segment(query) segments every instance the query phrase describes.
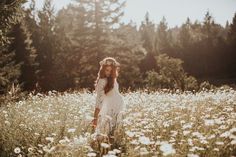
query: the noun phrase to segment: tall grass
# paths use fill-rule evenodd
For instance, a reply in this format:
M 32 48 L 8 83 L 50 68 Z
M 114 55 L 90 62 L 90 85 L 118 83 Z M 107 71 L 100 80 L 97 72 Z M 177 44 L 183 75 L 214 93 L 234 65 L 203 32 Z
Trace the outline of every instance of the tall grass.
M 163 91 L 159 91 L 148 93 L 144 91 L 139 91 L 127 93 L 122 93 L 127 108 L 123 122 L 123 126 L 117 130 L 116 137 L 117 148 L 109 150 L 107 156 L 155 156 L 192 157 L 226 157 L 236 155 L 236 91 L 229 89 L 216 89 L 218 90 L 202 91 L 194 94 L 190 92 L 178 93 L 172 93 Z M 62 93 L 52 92 L 47 95 L 38 94 L 36 95 L 30 95 L 26 100 L 7 104 L 0 108 L 0 156 L 43 156 L 58 157 L 71 156 L 75 157 L 86 156 L 96 156 L 98 153 L 93 150 L 91 143 L 94 137 L 91 131 L 90 123 L 92 119 L 95 103 L 95 93 L 83 92 Z M 109 147 L 104 142 L 101 147 Z

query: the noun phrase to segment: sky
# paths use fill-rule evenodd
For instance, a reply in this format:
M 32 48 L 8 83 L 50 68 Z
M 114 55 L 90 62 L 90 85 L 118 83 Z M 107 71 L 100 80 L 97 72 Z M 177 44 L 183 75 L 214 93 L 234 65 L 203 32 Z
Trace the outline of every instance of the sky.
M 127 23 L 131 20 L 139 26 L 145 15 L 148 12 L 150 16 L 150 20 L 158 24 L 164 15 L 165 16 L 168 26 L 171 27 L 179 26 L 186 21 L 188 16 L 192 22 L 196 20 L 202 22 L 207 11 L 214 17 L 215 22 L 225 26 L 227 19 L 231 24 L 233 16 L 236 12 L 236 0 L 126 0 L 126 6 L 124 9 L 125 16 L 121 19 L 122 22 Z M 53 0 L 56 9 L 58 10 L 65 6 L 69 3 L 74 1 L 68 0 Z M 36 5 L 39 9 L 42 7 L 44 0 L 36 0 Z

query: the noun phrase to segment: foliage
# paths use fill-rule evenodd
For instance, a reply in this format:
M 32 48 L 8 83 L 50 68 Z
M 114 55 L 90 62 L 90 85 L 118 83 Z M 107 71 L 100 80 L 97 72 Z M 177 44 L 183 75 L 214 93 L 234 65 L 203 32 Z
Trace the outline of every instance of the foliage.
M 17 64 L 14 59 L 15 55 L 14 51 L 9 51 L 8 49 L 11 43 L 12 43 L 12 39 L 9 35 L 9 33 L 13 25 L 17 23 L 22 17 L 22 10 L 21 5 L 25 2 L 22 0 L 18 0 L 20 1 L 4 1 L 0 3 L 0 94 L 3 94 L 7 92 L 11 87 L 12 83 L 16 83 L 18 82 L 18 78 L 20 75 L 20 64 Z
M 152 88 L 162 88 L 179 89 L 183 91 L 184 90 L 197 90 L 198 88 L 198 84 L 196 79 L 192 76 L 187 76 L 187 74 L 184 70 L 182 66 L 183 61 L 179 60 L 181 59 L 172 58 L 168 56 L 165 54 L 161 54 L 156 57 L 157 61 L 157 64 L 160 70 L 157 72 L 153 71 L 155 70 L 149 71 L 147 73 L 147 77 L 145 81 L 147 83 L 147 87 Z
M 212 15 L 207 11 L 202 21 L 191 21 L 189 17 L 180 27 L 169 28 L 165 17 L 158 23 L 154 23 L 147 12 L 139 28 L 134 23 L 122 24 L 120 20 L 124 14 L 125 0 L 102 0 L 96 1 L 78 0 L 61 9 L 56 12 L 53 5 L 53 1 L 45 0 L 43 8 L 38 11 L 35 7 L 35 0 L 31 0 L 31 4 L 25 8 L 21 6 L 25 1 L 17 0 L 18 1 L 11 0 L 0 3 L 0 41 L 1 45 L 0 62 L 0 93 L 4 95 L 11 87 L 12 83 L 19 83 L 24 90 L 32 90 L 36 89 L 45 92 L 51 90 L 63 91 L 73 89 L 88 88 L 90 91 L 94 89 L 93 85 L 99 69 L 99 61 L 105 57 L 110 56 L 116 58 L 121 64 L 120 79 L 121 89 L 136 89 L 145 87 L 147 83 L 149 88 L 166 88 L 188 90 L 198 90 L 197 80 L 207 80 L 211 85 L 215 82 L 222 84 L 235 82 L 236 73 L 235 64 L 235 18 L 224 27 L 216 23 Z M 179 61 L 166 59 L 166 64 L 160 60 L 158 64 L 155 57 L 162 54 L 166 54 L 170 57 L 182 60 L 182 64 Z M 148 80 L 153 81 L 148 83 Z
M 31 36 L 24 22 L 22 22 L 14 25 L 11 31 L 10 35 L 13 39 L 11 44 L 8 50 L 14 52 L 15 54 L 14 61 L 15 59 L 16 64 L 20 64 L 20 75 L 18 79 L 19 84 L 20 84 L 22 89 L 24 90 L 28 90 L 28 91 L 32 90 L 36 83 L 36 76 L 35 71 L 37 67 L 37 65 L 35 61 L 36 55 L 37 57 L 36 51 L 32 44 Z

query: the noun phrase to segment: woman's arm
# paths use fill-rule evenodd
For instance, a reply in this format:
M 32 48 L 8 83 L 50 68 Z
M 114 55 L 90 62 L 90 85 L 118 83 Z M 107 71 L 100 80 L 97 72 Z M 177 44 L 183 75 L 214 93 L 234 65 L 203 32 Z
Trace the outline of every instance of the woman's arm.
M 97 125 L 97 118 L 100 111 L 100 109 L 99 108 L 95 108 L 94 115 L 93 124 L 94 130 Z
M 94 128 L 96 127 L 97 123 L 97 121 L 98 115 L 102 106 L 102 104 L 105 94 L 104 88 L 106 84 L 106 80 L 104 79 L 99 79 L 98 82 L 96 89 L 97 94 L 96 99 L 96 103 L 95 107 L 94 116 L 93 124 Z

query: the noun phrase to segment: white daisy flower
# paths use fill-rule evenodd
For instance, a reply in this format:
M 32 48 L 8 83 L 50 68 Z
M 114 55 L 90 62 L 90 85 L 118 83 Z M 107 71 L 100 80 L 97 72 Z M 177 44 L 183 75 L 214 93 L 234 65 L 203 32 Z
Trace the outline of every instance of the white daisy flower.
M 16 147 L 14 150 L 15 153 L 18 154 L 22 151 L 21 150 L 19 147 Z

